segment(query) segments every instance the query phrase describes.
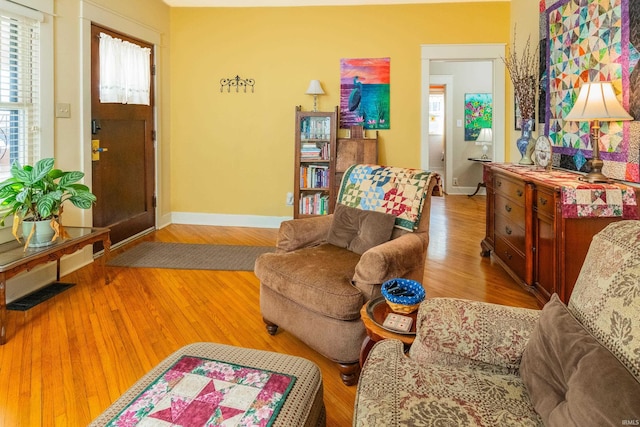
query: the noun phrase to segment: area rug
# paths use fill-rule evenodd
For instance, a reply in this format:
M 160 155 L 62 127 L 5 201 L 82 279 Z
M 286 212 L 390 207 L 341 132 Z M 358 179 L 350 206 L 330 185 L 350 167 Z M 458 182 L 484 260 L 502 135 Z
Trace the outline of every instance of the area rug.
M 7 309 L 17 311 L 26 311 L 43 302 L 55 296 L 74 285 L 73 283 L 65 283 L 55 282 L 7 304 Z
M 215 245 L 155 242 L 144 242 L 124 252 L 108 262 L 108 266 L 180 269 L 206 270 L 253 271 L 256 258 L 261 254 L 275 251 L 275 247 L 263 246 Z
M 185 355 L 154 381 L 123 410 L 106 425 L 109 426 L 159 425 L 195 426 L 271 426 L 296 380 L 295 376 L 272 372 L 214 360 Z

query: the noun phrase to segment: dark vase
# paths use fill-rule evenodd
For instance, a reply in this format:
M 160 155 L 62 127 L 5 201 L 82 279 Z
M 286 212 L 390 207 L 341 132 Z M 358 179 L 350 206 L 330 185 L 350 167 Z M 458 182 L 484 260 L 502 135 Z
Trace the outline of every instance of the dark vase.
M 531 155 L 533 151 L 535 142 L 532 136 L 532 132 L 534 121 L 534 119 L 522 119 L 521 124 L 521 137 L 517 139 L 516 144 L 521 156 L 519 164 L 526 165 L 533 165 L 534 163 L 531 158 Z

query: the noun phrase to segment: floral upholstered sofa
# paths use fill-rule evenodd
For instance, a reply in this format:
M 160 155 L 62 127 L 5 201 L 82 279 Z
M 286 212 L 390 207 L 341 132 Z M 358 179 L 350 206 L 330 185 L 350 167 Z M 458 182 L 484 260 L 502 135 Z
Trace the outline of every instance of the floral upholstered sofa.
M 403 344 L 395 340 L 384 340 L 376 344 L 369 355 L 359 380 L 353 426 L 539 426 L 603 426 L 638 425 L 640 421 L 640 221 L 619 221 L 608 226 L 594 237 L 568 305 L 564 305 L 556 295 L 539 311 L 457 299 L 435 298 L 426 300 L 419 309 L 417 338 L 406 357 L 403 353 Z

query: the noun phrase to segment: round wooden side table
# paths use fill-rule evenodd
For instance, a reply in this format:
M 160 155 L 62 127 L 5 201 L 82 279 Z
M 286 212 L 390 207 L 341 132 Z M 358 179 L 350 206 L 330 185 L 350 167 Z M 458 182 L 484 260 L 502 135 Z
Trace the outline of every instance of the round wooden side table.
M 393 312 L 386 302 L 383 296 L 371 300 L 363 306 L 360 312 L 367 334 L 361 348 L 360 357 L 360 365 L 363 366 L 370 351 L 374 344 L 381 340 L 390 338 L 397 339 L 403 342 L 405 347 L 405 352 L 409 348 L 415 339 L 417 311 L 406 315 L 413 318 L 411 330 L 407 333 L 398 332 L 394 332 L 382 326 L 385 319 L 388 314 Z

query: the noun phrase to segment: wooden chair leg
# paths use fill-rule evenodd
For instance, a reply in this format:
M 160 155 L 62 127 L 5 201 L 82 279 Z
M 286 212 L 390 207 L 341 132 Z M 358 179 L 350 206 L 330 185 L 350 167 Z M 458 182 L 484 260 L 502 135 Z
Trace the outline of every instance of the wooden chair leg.
M 275 324 L 263 318 L 263 320 L 266 326 L 267 332 L 272 336 L 276 334 L 278 330 L 278 325 Z
M 357 384 L 358 379 L 360 371 L 360 366 L 359 362 L 356 362 L 348 364 L 342 363 L 338 363 L 338 365 L 342 381 L 345 385 L 350 386 Z

